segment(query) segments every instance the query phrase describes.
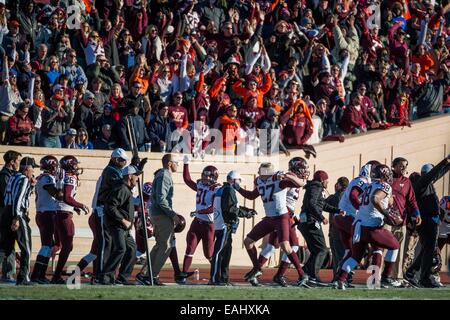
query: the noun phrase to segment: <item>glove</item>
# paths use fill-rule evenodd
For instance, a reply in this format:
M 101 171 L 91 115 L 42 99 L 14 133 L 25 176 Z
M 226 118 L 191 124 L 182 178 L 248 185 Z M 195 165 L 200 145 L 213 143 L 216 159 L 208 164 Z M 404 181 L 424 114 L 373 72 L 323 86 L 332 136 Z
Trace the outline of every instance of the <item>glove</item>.
M 140 160 L 139 164 L 137 166 L 138 170 L 142 172 L 144 168 L 144 167 L 148 161 L 148 158 L 143 158 L 145 159 Z
M 189 164 L 190 160 L 191 160 L 189 156 L 187 155 L 186 154 L 183 158 L 183 163 L 185 164 Z
M 90 208 L 85 205 L 84 204 L 82 209 L 81 209 L 85 214 L 86 216 L 88 214 L 90 210 L 88 209 Z
M 140 161 L 138 156 L 133 156 L 132 160 L 131 161 L 131 165 L 135 166 L 137 168 L 139 164 Z
M 240 208 L 238 216 L 241 217 L 247 218 L 247 219 L 251 218 L 257 214 L 257 213 L 254 209 L 248 208 L 241 206 L 240 205 L 239 210 Z

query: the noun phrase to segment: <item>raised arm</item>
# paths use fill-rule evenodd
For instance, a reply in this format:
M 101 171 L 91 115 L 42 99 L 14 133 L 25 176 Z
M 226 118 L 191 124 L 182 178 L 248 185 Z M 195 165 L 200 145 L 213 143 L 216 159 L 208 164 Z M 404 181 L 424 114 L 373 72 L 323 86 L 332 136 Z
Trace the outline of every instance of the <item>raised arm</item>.
M 197 191 L 197 186 L 196 184 L 191 178 L 189 170 L 189 164 L 187 163 L 185 163 L 183 167 L 183 179 L 186 185 L 194 191 Z

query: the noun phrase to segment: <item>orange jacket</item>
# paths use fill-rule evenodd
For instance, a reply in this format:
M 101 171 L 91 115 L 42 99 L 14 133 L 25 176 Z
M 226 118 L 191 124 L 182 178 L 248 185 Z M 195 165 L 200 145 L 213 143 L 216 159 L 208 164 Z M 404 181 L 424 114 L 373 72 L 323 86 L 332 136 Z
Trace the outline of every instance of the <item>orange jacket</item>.
M 291 107 L 285 111 L 281 118 L 281 123 L 287 123 L 288 119 L 292 119 L 295 121 L 296 118 L 301 117 L 306 117 L 309 121 L 311 125 L 311 127 L 315 127 L 314 126 L 308 105 L 301 99 L 296 100 Z M 299 109 L 300 105 L 303 108 L 302 112 L 299 112 L 300 108 Z
M 257 99 L 257 105 L 259 108 L 263 108 L 263 98 L 264 94 L 268 92 L 272 86 L 272 80 L 269 73 L 268 72 L 265 76 L 265 83 L 254 91 L 250 91 L 249 89 L 245 88 L 242 87 L 242 81 L 240 80 L 236 81 L 233 85 L 232 88 L 235 93 L 243 97 L 245 105 L 249 99 L 249 98 L 254 97 Z
M 140 93 L 142 94 L 146 94 L 148 89 L 151 77 L 150 75 L 142 77 L 140 75 L 140 71 L 139 73 L 140 68 L 138 67 L 136 67 L 133 72 L 129 80 L 130 89 L 134 81 L 138 81 L 141 85 L 142 89 L 141 87 Z
M 220 119 L 221 130 L 223 138 L 223 146 L 224 150 L 234 150 L 235 148 L 235 142 L 241 141 L 240 140 L 240 121 L 237 119 L 231 119 L 228 115 L 224 114 Z
M 434 59 L 433 59 L 431 54 L 427 53 L 425 54 L 420 56 L 418 55 L 413 55 L 412 58 L 412 63 L 417 63 L 421 66 L 420 73 L 423 77 L 425 75 L 426 71 L 431 69 L 435 64 Z

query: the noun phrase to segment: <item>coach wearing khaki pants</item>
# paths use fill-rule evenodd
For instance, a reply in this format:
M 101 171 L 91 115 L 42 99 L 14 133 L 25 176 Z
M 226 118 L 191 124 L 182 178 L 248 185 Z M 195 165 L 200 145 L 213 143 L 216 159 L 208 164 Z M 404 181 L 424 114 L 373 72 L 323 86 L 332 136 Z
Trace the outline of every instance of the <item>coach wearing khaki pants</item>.
M 160 271 L 169 256 L 172 249 L 170 243 L 174 235 L 174 225 L 180 222 L 178 217 L 172 208 L 173 188 L 173 184 L 172 173 L 177 172 L 178 162 L 175 155 L 169 154 L 165 154 L 162 159 L 163 168 L 158 171 L 155 175 L 151 197 L 151 218 L 154 228 L 154 233 L 156 244 L 152 249 L 150 254 L 154 285 L 164 285 L 160 282 L 159 275 Z M 143 272 L 137 278 L 138 281 L 148 283 L 148 277 L 146 274 L 147 268 L 143 267 Z

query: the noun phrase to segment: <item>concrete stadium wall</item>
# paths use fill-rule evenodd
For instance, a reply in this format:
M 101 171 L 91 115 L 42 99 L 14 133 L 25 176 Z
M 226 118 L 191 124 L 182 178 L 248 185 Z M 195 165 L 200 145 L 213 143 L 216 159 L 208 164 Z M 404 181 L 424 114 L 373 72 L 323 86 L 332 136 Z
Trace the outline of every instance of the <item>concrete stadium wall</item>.
M 349 137 L 344 143 L 334 142 L 326 142 L 316 146 L 318 157 L 309 161 L 312 171 L 321 169 L 327 171 L 330 177 L 329 192 L 333 194 L 334 182 L 341 176 L 352 178 L 357 174 L 361 165 L 372 159 L 388 164 L 397 156 L 407 157 L 409 163 L 408 172 L 419 171 L 422 164 L 429 162 L 436 163 L 443 159 L 450 151 L 450 115 L 446 115 L 415 122 L 412 128 L 392 128 L 386 131 L 376 131 L 360 136 Z M 110 151 L 53 149 L 41 148 L 0 146 L 0 155 L 11 148 L 25 155 L 34 156 L 38 162 L 43 155 L 52 154 L 59 158 L 65 155 L 74 154 L 81 160 L 81 165 L 84 169 L 84 173 L 81 177 L 81 185 L 78 190 L 77 200 L 90 205 L 97 181 L 110 156 Z M 189 167 L 194 180 L 198 178 L 203 167 L 209 164 L 215 164 L 221 172 L 220 181 L 224 180 L 227 172 L 231 170 L 238 170 L 242 174 L 244 187 L 251 189 L 260 162 L 268 160 L 267 158 L 255 158 L 234 157 L 229 161 L 217 156 L 207 156 L 202 160 L 194 160 Z M 259 214 L 252 220 L 241 220 L 239 228 L 233 238 L 233 252 L 231 264 L 235 266 L 250 266 L 250 261 L 243 246 L 243 239 L 250 230 L 264 215 L 261 199 L 251 201 L 240 199 L 242 205 L 255 208 Z M 186 217 L 188 224 L 191 219 L 188 214 L 195 209 L 195 193 L 183 183 L 180 165 L 180 172 L 174 175 L 175 190 L 174 209 Z M 87 220 L 87 216 L 79 216 L 75 214 L 76 236 L 74 247 L 70 260 L 77 260 L 89 251 L 92 237 Z M 145 168 L 144 181 L 151 181 L 154 173 L 160 166 L 161 153 L 142 153 L 140 157 L 149 157 L 149 162 Z M 33 259 L 40 247 L 39 232 L 35 223 L 34 194 L 30 213 L 33 232 Z M 439 196 L 450 193 L 450 179 L 448 174 L 443 178 L 435 184 Z M 187 227 L 183 233 L 177 235 L 177 245 L 180 261 L 183 260 Z M 269 158 L 280 170 L 287 170 L 289 157 L 282 156 Z M 194 264 L 207 264 L 199 245 L 193 260 Z M 291 156 L 304 156 L 302 151 L 293 151 Z M 447 261 L 449 249 L 443 255 Z M 272 260 L 272 265 L 278 260 L 277 255 Z M 328 232 L 328 226 L 324 226 L 324 232 Z M 0 165 L 4 161 L 0 156 Z M 153 246 L 153 238 L 149 243 Z

